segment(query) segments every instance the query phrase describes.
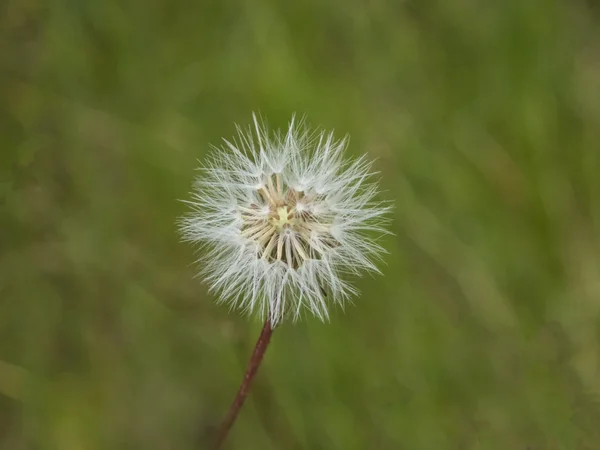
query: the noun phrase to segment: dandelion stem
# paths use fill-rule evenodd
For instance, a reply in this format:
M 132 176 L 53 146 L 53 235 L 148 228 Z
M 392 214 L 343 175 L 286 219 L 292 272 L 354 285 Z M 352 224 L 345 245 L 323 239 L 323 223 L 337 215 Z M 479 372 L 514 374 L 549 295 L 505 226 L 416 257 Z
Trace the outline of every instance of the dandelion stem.
M 242 382 L 228 413 L 221 425 L 218 436 L 217 442 L 214 448 L 216 450 L 221 448 L 228 435 L 230 430 L 234 423 L 240 410 L 244 403 L 251 384 L 260 365 L 268 345 L 270 341 L 273 330 L 269 318 L 267 318 L 257 341 Z

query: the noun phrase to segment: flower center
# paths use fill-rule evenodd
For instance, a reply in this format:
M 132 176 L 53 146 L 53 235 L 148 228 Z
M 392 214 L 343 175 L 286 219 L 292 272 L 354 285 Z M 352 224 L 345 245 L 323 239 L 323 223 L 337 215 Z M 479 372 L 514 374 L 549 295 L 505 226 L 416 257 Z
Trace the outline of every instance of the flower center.
M 306 261 L 312 259 L 321 259 L 323 254 L 339 244 L 331 234 L 331 214 L 322 210 L 318 214 L 314 213 L 314 206 L 323 201 L 319 196 L 297 191 L 283 184 L 280 174 L 276 174 L 267 178 L 266 183 L 257 188 L 255 202 L 245 207 L 240 208 L 243 222 L 240 233 L 243 237 L 257 246 L 257 257 L 272 263 L 278 261 L 282 262 L 294 269 L 298 269 Z
M 277 231 L 280 231 L 287 225 L 293 226 L 296 221 L 293 214 L 287 206 L 277 207 L 276 213 L 269 219 L 270 223 L 274 226 Z

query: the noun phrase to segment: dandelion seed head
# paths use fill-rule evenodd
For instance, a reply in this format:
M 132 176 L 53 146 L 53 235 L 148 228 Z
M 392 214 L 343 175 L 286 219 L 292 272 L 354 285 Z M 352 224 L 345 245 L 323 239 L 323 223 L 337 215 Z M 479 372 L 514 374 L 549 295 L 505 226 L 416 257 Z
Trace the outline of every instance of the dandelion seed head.
M 192 211 L 180 219 L 180 230 L 184 239 L 200 245 L 203 251 L 200 259 L 201 273 L 213 291 L 218 292 L 220 300 L 247 313 L 268 316 L 273 326 L 286 317 L 297 319 L 306 310 L 323 320 L 328 320 L 328 308 L 331 303 L 341 303 L 357 293 L 347 280 L 346 275 L 359 275 L 366 271 L 377 271 L 375 263 L 385 251 L 377 241 L 379 236 L 386 232 L 388 205 L 375 201 L 377 190 L 372 180 L 371 163 L 364 158 L 349 160 L 342 158 L 347 140 L 335 140 L 332 133 L 311 131 L 293 118 L 285 134 L 271 132 L 254 116 L 253 126 L 248 130 L 238 129 L 238 137 L 233 141 L 224 140 L 224 145 L 215 151 L 205 164 L 195 186 L 190 203 Z

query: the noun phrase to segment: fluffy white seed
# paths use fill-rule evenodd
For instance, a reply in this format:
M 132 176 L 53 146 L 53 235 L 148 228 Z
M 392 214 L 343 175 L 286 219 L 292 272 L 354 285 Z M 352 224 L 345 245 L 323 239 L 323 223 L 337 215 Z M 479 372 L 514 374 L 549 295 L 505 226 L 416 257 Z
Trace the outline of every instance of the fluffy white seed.
M 390 207 L 373 200 L 378 190 L 372 181 L 371 164 L 363 157 L 353 160 L 343 159 L 346 140 L 335 140 L 332 133 L 312 132 L 292 119 L 286 134 L 272 133 L 254 117 L 254 126 L 246 131 L 239 128 L 237 140 L 227 142 L 215 151 L 205 164 L 195 186 L 190 203 L 192 211 L 180 220 L 180 230 L 185 240 L 202 245 L 203 254 L 199 261 L 202 275 L 221 300 L 248 313 L 257 313 L 263 317 L 268 316 L 273 326 L 286 317 L 298 319 L 304 308 L 322 320 L 328 320 L 328 304 L 342 303 L 357 292 L 345 279 L 348 274 L 359 275 L 364 271 L 378 271 L 374 262 L 385 250 L 375 241 L 385 231 L 386 215 Z

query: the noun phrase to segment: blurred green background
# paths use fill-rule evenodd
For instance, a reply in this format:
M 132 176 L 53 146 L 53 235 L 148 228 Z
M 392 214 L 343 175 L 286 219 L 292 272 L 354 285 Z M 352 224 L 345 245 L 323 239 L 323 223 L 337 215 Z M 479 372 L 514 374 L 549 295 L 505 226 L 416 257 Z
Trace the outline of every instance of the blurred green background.
M 384 275 L 358 280 L 362 295 L 344 310 L 334 310 L 330 325 L 310 319 L 278 328 L 250 396 L 226 444 L 229 449 L 419 450 L 458 449 L 539 450 L 600 448 L 600 9 L 593 1 L 345 0 L 282 2 L 271 0 L 234 1 L 131 0 L 4 0 L 0 8 L 0 449 L 205 449 L 237 389 L 261 325 L 217 305 L 195 273 L 193 249 L 179 242 L 174 220 L 183 213 L 198 159 L 258 111 L 275 127 L 284 127 L 293 112 L 307 115 L 310 124 L 351 134 L 349 154 L 369 153 L 381 173 L 382 199 L 394 200 L 395 210 Z

